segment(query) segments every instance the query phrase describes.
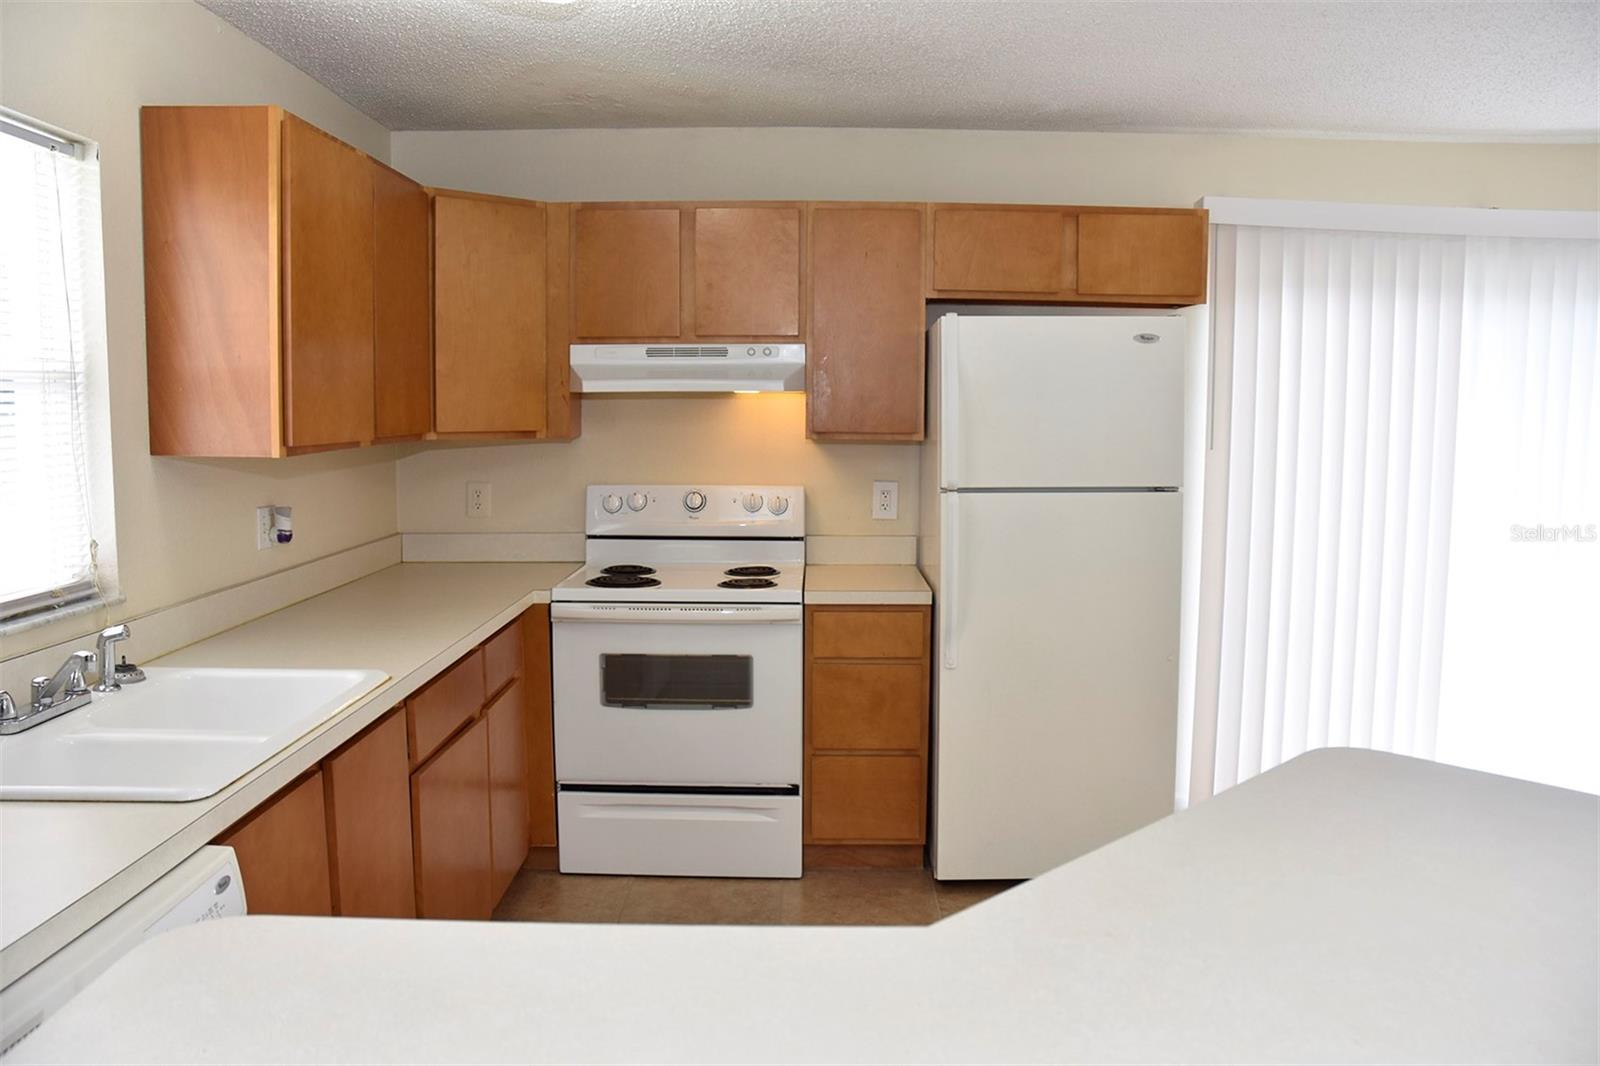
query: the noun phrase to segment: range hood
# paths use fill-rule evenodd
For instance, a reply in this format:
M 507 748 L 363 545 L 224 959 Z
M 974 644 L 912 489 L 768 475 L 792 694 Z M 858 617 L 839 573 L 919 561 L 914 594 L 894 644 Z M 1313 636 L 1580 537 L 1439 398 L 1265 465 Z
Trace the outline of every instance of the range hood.
M 741 342 L 705 345 L 652 345 L 572 344 L 570 354 L 572 387 L 579 393 L 695 393 L 781 391 L 803 391 L 805 384 L 805 345 L 764 342 Z

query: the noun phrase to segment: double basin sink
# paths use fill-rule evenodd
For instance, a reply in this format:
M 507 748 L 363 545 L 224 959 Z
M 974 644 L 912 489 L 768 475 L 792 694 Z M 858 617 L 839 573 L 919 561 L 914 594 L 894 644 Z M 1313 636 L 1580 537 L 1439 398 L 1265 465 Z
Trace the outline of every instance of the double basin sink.
M 209 797 L 260 765 L 386 681 L 388 675 L 375 670 L 296 670 L 148 667 L 146 681 L 109 693 L 95 693 L 90 704 L 23 732 L 0 738 L 0 800 L 82 800 L 181 802 Z

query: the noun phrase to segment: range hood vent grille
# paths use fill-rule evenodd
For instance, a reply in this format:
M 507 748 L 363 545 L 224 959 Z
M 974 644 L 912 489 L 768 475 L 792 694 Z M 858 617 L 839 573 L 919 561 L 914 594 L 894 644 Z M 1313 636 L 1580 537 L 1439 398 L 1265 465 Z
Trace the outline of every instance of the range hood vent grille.
M 730 349 L 725 346 L 646 346 L 644 351 L 647 358 L 674 358 L 729 357 Z

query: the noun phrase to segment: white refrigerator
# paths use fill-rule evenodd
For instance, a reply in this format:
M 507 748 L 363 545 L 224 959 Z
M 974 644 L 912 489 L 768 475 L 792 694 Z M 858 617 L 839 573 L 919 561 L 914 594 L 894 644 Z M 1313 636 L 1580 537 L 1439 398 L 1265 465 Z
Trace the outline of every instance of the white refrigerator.
M 1176 745 L 1186 319 L 1178 313 L 1111 314 L 940 317 L 930 331 L 928 435 L 923 461 L 919 560 L 936 591 L 931 859 L 937 879 L 1030 878 L 1173 812 Z

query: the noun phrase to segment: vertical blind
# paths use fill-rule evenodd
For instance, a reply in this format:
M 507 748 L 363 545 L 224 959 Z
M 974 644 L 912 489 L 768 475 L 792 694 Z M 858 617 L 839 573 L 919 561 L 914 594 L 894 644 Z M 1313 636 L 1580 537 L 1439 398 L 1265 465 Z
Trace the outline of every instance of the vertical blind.
M 1594 520 L 1597 433 L 1595 241 L 1495 239 L 1239 225 L 1214 226 L 1212 422 L 1205 473 L 1196 651 L 1186 766 L 1188 801 L 1204 798 L 1315 747 L 1366 747 L 1513 772 L 1491 749 L 1511 733 L 1548 756 L 1593 727 L 1597 685 L 1592 652 L 1567 655 L 1596 621 L 1598 546 L 1571 541 L 1565 559 L 1523 551 L 1520 577 L 1500 569 L 1513 548 L 1511 521 L 1577 524 Z M 1522 705 L 1530 673 L 1541 677 L 1550 718 L 1566 725 L 1537 734 Z M 1516 637 L 1521 610 L 1549 617 L 1541 647 Z M 1543 781 L 1558 776 L 1548 760 L 1524 759 L 1516 771 Z M 1536 591 L 1523 580 L 1537 567 L 1547 582 Z
M 48 610 L 95 594 L 95 556 L 88 476 L 89 429 L 86 373 L 87 315 L 90 300 L 98 300 L 98 163 L 0 131 L 0 501 L 4 501 L 4 518 L 0 520 L 0 619 Z

